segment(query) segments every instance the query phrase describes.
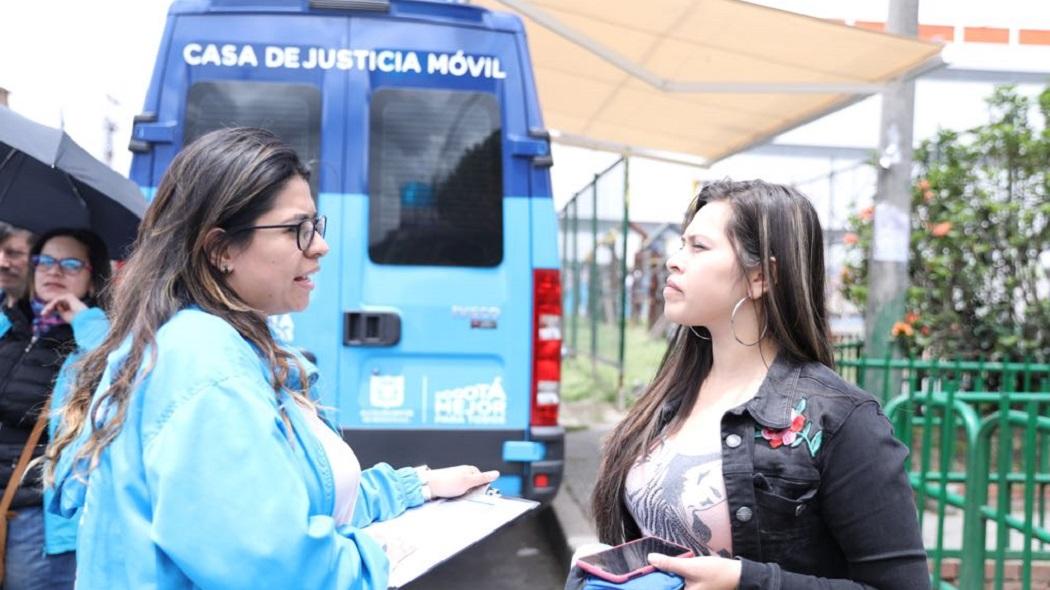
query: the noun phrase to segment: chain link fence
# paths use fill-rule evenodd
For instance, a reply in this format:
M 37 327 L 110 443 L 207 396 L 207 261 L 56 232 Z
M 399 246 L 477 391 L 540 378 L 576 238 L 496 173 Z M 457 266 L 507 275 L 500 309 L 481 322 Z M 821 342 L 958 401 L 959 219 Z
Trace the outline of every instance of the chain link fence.
M 620 158 L 576 192 L 559 213 L 560 243 L 563 273 L 566 376 L 563 390 L 568 397 L 604 397 L 624 408 L 627 395 L 645 385 L 653 376 L 666 347 L 667 324 L 663 317 L 662 289 L 666 279 L 665 263 L 670 243 L 677 243 L 681 229 L 674 223 L 632 222 L 630 218 L 630 159 Z

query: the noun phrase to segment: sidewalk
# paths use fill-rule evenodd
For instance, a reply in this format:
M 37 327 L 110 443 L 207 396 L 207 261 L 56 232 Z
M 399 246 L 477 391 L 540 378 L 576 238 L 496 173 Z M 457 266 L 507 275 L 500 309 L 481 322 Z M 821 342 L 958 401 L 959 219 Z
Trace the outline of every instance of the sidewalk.
M 583 402 L 561 405 L 561 424 L 566 428 L 565 449 L 565 467 L 562 485 L 551 506 L 558 526 L 557 537 L 561 545 L 562 559 L 566 567 L 576 549 L 582 545 L 598 542 L 590 510 L 590 496 L 596 481 L 600 457 L 602 440 L 623 416 L 609 405 Z

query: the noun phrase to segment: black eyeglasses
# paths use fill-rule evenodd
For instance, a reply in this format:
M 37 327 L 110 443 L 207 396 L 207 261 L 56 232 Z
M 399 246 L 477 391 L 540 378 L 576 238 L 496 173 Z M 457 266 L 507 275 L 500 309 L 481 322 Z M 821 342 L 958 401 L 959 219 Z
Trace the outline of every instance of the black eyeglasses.
M 307 219 L 297 223 L 286 224 L 264 225 L 246 226 L 230 230 L 230 233 L 234 234 L 252 230 L 263 229 L 295 229 L 296 233 L 297 246 L 300 250 L 305 252 L 312 244 L 315 234 L 319 234 L 322 238 L 325 236 L 327 219 L 324 214 L 313 219 Z
M 86 268 L 90 268 L 89 264 L 82 260 L 72 257 L 57 259 L 49 255 L 43 254 L 32 256 L 31 261 L 34 267 L 49 270 L 57 265 L 62 273 L 68 275 L 74 275 Z

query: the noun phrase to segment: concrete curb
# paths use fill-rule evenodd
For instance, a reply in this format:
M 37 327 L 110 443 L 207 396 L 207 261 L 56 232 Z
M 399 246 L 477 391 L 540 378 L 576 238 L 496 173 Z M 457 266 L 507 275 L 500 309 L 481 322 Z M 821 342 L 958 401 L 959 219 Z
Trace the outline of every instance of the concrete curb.
M 598 539 L 590 511 L 590 497 L 597 479 L 603 437 L 623 418 L 623 412 L 617 412 L 608 402 L 583 401 L 562 405 L 561 422 L 566 428 L 564 476 L 559 491 L 550 503 L 552 542 L 567 571 L 573 555 L 581 546 L 597 543 Z

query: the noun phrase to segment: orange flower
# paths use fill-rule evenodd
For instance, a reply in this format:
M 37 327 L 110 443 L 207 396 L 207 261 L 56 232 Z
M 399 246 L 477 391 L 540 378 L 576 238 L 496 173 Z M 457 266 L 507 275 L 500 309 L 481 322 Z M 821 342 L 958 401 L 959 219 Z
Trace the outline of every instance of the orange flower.
M 925 192 L 924 190 L 924 200 L 927 204 L 928 203 L 932 201 L 935 195 L 934 191 L 930 190 L 926 190 Z
M 859 241 L 859 237 L 854 233 L 846 233 L 843 238 L 843 243 L 847 245 L 856 245 Z
M 931 328 L 928 326 L 922 326 L 920 329 L 921 334 L 924 336 L 929 336 L 931 332 Z
M 930 184 L 928 180 L 924 178 L 918 181 L 918 188 L 923 191 L 928 191 L 930 188 Z
M 949 233 L 952 228 L 952 222 L 948 221 L 944 221 L 946 222 L 941 222 L 934 225 L 930 228 L 931 234 L 935 237 L 943 237 Z
M 906 323 L 902 322 L 896 322 L 892 328 L 891 332 L 892 336 L 896 337 L 903 336 L 909 337 L 913 336 L 914 332 L 912 326 Z
M 913 324 L 919 319 L 919 315 L 914 311 L 906 314 L 905 318 L 905 322 L 909 324 Z
M 872 220 L 874 215 L 874 206 L 869 206 L 861 211 L 859 214 L 860 220 L 867 222 Z

